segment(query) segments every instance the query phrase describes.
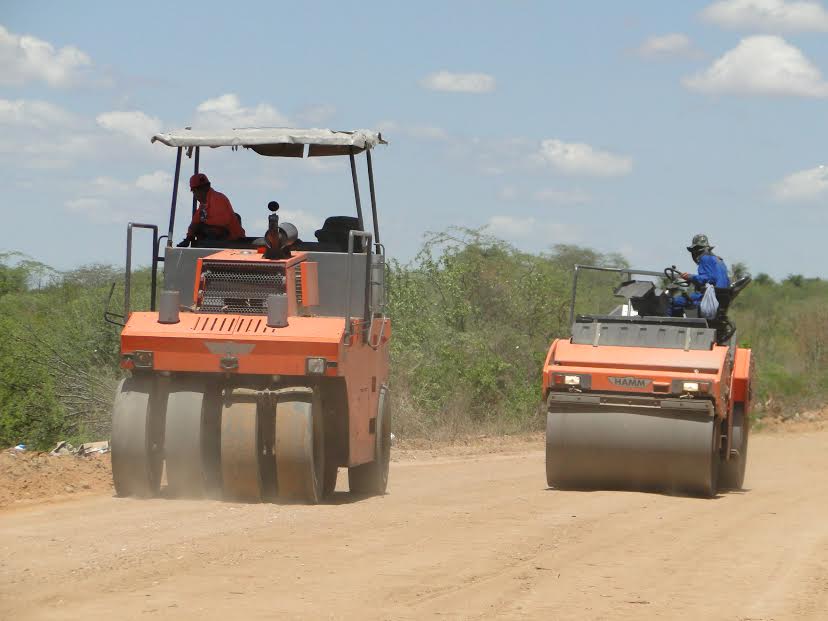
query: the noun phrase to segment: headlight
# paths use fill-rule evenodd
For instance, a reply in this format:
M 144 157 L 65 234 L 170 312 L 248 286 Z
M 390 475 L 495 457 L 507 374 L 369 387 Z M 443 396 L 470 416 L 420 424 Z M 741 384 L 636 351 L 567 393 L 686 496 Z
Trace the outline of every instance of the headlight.
M 575 388 L 587 390 L 591 389 L 591 375 L 586 374 L 554 373 L 552 377 L 552 383 L 558 390 L 566 388 L 572 389 Z
M 153 368 L 153 351 L 137 351 L 133 354 L 132 358 L 135 368 Z
M 322 358 L 315 357 L 313 358 L 306 358 L 306 373 L 310 375 L 324 375 L 326 371 L 327 367 L 327 358 Z

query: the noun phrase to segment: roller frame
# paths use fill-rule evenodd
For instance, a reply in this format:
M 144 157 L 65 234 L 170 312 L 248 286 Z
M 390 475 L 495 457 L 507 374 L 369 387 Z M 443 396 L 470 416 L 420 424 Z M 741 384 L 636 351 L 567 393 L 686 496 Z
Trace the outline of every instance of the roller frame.
M 724 489 L 737 490 L 743 489 L 747 461 L 749 438 L 749 423 L 744 403 L 738 403 L 734 405 L 732 415 L 733 421 L 731 435 L 731 444 L 729 459 L 721 463 L 720 478 L 720 487 Z
M 381 386 L 378 400 L 377 415 L 375 427 L 375 447 L 374 458 L 372 462 L 349 468 L 349 488 L 352 493 L 361 494 L 382 495 L 386 493 L 389 474 L 391 439 L 391 427 L 392 419 L 389 390 L 387 386 Z

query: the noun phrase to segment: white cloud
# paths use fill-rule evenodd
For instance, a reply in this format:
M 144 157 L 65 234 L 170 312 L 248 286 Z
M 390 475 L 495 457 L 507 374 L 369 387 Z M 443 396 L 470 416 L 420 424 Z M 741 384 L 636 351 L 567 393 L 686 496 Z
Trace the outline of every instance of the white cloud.
M 422 87 L 431 90 L 447 92 L 457 92 L 477 94 L 486 93 L 494 91 L 496 86 L 496 82 L 493 76 L 483 73 L 454 73 L 443 70 L 429 75 L 422 79 L 420 83 Z
M 375 131 L 384 132 L 393 132 L 399 128 L 399 124 L 397 121 L 386 119 L 378 122 L 374 125 Z
M 384 134 L 392 134 L 392 138 L 395 136 L 406 136 L 414 139 L 441 141 L 448 140 L 450 137 L 446 130 L 437 126 L 425 124 L 404 124 L 397 121 L 389 120 L 384 120 L 375 124 L 374 128 L 378 131 Z
M 828 194 L 828 166 L 820 165 L 817 167 L 793 173 L 787 176 L 772 186 L 772 193 L 775 199 L 784 202 L 795 202 L 799 201 L 806 202 L 825 198 Z
M 532 196 L 533 200 L 540 202 L 549 203 L 555 205 L 580 205 L 590 202 L 591 198 L 588 194 L 580 190 L 569 190 L 547 189 L 543 189 L 535 192 Z
M 775 0 L 720 0 L 705 8 L 701 15 L 710 22 L 729 28 L 778 32 L 811 31 L 828 31 L 828 12 L 819 2 L 808 0 L 797 1 Z
M 161 192 L 172 191 L 173 181 L 172 175 L 163 171 L 154 171 L 156 172 L 140 176 L 136 179 L 135 184 L 137 188 L 151 192 Z
M 828 97 L 828 84 L 823 79 L 819 69 L 804 56 L 801 51 L 778 36 L 761 35 L 745 38 L 734 48 L 715 61 L 706 71 L 682 81 L 687 88 L 703 92 L 717 94 L 762 95 L 815 97 Z
M 325 124 L 333 118 L 336 113 L 336 107 L 331 104 L 317 104 L 306 107 L 297 114 L 297 118 L 304 124 L 315 125 L 320 125 Z
M 215 128 L 268 127 L 282 127 L 290 125 L 289 120 L 277 110 L 268 104 L 261 103 L 254 107 L 244 107 L 236 94 L 228 93 L 212 99 L 207 100 L 198 105 L 193 126 L 201 128 Z
M 160 119 L 149 116 L 143 112 L 135 110 L 136 111 L 114 111 L 101 114 L 95 118 L 99 126 L 110 131 L 123 134 L 141 143 L 149 145 L 152 136 L 161 131 L 162 123 Z
M 505 186 L 500 188 L 497 194 L 498 198 L 503 201 L 511 202 L 515 201 L 519 198 L 520 194 L 517 188 L 513 186 Z
M 50 43 L 29 35 L 18 35 L 10 32 L 0 24 L 0 85 L 17 86 L 33 81 L 42 81 L 53 87 L 63 87 L 72 85 L 80 80 L 83 70 L 91 66 L 91 60 L 89 56 L 74 46 L 66 46 L 57 50 Z
M 74 117 L 63 109 L 50 103 L 42 101 L 17 99 L 13 100 L 0 99 L 0 124 L 15 126 L 32 127 L 39 129 L 44 129 L 50 126 L 62 126 L 74 123 Z
M 643 57 L 648 58 L 689 57 L 693 57 L 699 54 L 694 48 L 688 36 L 680 33 L 671 33 L 666 35 L 653 36 L 645 40 L 637 50 L 638 54 Z
M 632 169 L 632 159 L 627 157 L 596 149 L 588 144 L 580 143 L 567 143 L 557 139 L 547 139 L 542 141 L 538 157 L 544 162 L 563 174 L 591 176 L 620 176 L 628 174 Z
M 524 218 L 501 215 L 490 217 L 486 227 L 490 229 L 493 235 L 498 236 L 498 235 L 511 238 L 520 237 L 524 237 L 536 232 L 537 226 L 536 220 L 532 217 Z
M 540 241 L 546 246 L 565 241 L 570 244 L 579 238 L 571 228 L 563 224 L 547 221 L 539 221 L 533 217 L 525 217 L 498 215 L 490 218 L 485 227 L 491 235 L 495 237 L 516 240 L 530 239 L 535 242 Z
M 448 139 L 449 136 L 445 129 L 436 126 L 426 125 L 415 125 L 408 128 L 407 133 L 414 138 L 429 140 L 437 140 L 439 141 Z
M 81 213 L 88 216 L 97 218 L 108 211 L 110 206 L 107 200 L 100 198 L 87 198 L 71 199 L 64 204 L 68 210 Z
M 108 176 L 99 176 L 84 184 L 82 195 L 66 201 L 65 206 L 68 210 L 84 214 L 93 219 L 111 222 L 120 222 L 136 217 L 132 207 L 137 201 L 146 203 L 151 206 L 160 207 L 166 204 L 158 201 L 158 195 L 172 190 L 172 175 L 163 171 L 155 171 L 127 181 Z
M 111 196 L 113 197 L 126 195 L 131 189 L 131 185 L 125 182 L 120 181 L 114 178 L 105 176 L 99 176 L 91 181 L 86 188 L 89 193 L 104 196 Z

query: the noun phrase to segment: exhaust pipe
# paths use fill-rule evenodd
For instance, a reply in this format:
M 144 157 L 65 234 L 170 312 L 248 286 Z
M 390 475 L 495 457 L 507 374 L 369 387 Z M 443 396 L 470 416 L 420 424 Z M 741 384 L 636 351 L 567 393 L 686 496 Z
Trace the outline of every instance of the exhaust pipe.
M 161 292 L 159 303 L 158 322 L 162 324 L 174 324 L 179 323 L 179 291 L 175 290 L 166 290 Z

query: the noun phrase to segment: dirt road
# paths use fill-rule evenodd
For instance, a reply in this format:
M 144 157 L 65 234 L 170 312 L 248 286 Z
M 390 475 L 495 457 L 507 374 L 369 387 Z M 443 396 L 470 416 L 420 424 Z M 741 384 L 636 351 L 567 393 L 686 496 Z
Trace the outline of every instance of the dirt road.
M 390 494 L 353 502 L 347 494 L 338 493 L 333 504 L 318 506 L 243 505 L 209 501 L 133 500 L 100 496 L 0 513 L 0 619 L 377 619 L 730 619 L 737 620 L 826 619 L 828 608 L 828 431 L 753 436 L 746 491 L 708 500 L 629 492 L 564 492 L 545 490 L 543 456 L 537 445 L 492 455 L 406 457 L 392 466 Z

